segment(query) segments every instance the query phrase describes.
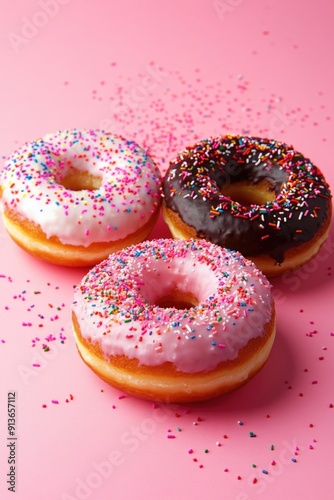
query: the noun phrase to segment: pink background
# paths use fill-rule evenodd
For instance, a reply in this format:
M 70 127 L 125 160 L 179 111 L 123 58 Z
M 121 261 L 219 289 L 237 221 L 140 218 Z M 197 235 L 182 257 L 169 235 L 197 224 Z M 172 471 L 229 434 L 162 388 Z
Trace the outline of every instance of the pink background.
M 317 258 L 303 268 L 273 282 L 277 308 L 277 340 L 264 371 L 238 392 L 204 404 L 153 407 L 152 403 L 125 396 L 101 381 L 79 360 L 71 333 L 70 315 L 73 287 L 87 271 L 65 269 L 43 263 L 24 253 L 10 239 L 0 225 L 0 310 L 1 318 L 0 349 L 0 497 L 22 499 L 196 499 L 333 499 L 334 413 L 333 377 L 334 373 L 333 270 L 334 230 Z M 276 138 L 292 144 L 321 167 L 330 184 L 334 185 L 332 162 L 333 99 L 333 7 L 329 1 L 264 0 L 174 1 L 141 0 L 134 2 L 63 0 L 6 2 L 6 11 L 0 15 L 1 82 L 0 87 L 0 155 L 2 167 L 6 156 L 23 142 L 62 128 L 104 128 L 122 134 L 149 149 L 163 172 L 174 154 L 197 139 L 220 133 L 245 133 Z M 17 391 L 17 493 L 7 492 L 7 391 Z M 151 237 L 170 235 L 161 219 Z

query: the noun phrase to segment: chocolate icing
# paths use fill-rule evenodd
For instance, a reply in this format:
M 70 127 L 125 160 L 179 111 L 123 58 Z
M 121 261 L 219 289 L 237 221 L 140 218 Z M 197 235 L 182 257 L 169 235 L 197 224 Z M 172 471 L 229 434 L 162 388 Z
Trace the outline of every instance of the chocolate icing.
M 165 206 L 178 213 L 185 224 L 195 229 L 198 237 L 206 239 L 223 247 L 238 250 L 246 256 L 269 254 L 278 264 L 283 262 L 285 252 L 290 248 L 311 240 L 324 223 L 330 211 L 331 203 L 330 189 L 321 171 L 308 159 L 288 145 L 274 140 L 240 136 L 214 137 L 201 141 L 179 154 L 177 158 L 170 163 L 163 182 L 164 201 Z M 242 181 L 254 185 L 255 190 L 258 183 L 265 181 L 273 195 L 273 201 L 262 204 L 242 204 L 223 194 L 225 186 Z

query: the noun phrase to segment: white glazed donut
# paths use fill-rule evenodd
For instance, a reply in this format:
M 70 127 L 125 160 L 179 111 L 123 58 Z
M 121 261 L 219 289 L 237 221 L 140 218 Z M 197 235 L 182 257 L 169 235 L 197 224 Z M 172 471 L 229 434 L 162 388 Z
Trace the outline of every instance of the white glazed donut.
M 112 385 L 140 397 L 169 402 L 197 401 L 211 398 L 241 386 L 260 370 L 268 358 L 275 335 L 275 310 L 269 281 L 253 264 L 235 251 L 230 251 L 203 240 L 183 240 L 161 239 L 141 243 L 115 253 L 89 271 L 75 291 L 72 313 L 74 332 L 79 353 L 88 366 L 102 378 Z
M 161 179 L 159 170 L 147 153 L 136 144 L 121 137 L 100 131 L 72 129 L 51 134 L 24 145 L 10 157 L 1 175 L 1 205 L 5 226 L 12 238 L 24 249 L 36 256 L 55 263 L 73 266 L 89 265 L 97 263 L 114 251 L 145 239 L 151 230 L 159 212 Z

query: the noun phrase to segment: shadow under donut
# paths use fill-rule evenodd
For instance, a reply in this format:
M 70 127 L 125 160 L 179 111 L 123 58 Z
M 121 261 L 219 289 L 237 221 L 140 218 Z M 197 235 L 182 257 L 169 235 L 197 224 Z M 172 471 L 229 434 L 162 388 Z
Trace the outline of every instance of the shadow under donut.
M 274 344 L 268 360 L 262 370 L 243 386 L 235 391 L 212 400 L 199 404 L 192 405 L 192 408 L 196 407 L 215 412 L 219 411 L 226 412 L 238 412 L 241 410 L 248 410 L 257 409 L 261 407 L 268 407 L 272 404 L 285 396 L 287 389 L 285 381 L 289 381 L 289 384 L 293 384 L 298 368 L 296 365 L 296 357 L 288 340 L 287 336 L 284 336 L 278 327 Z

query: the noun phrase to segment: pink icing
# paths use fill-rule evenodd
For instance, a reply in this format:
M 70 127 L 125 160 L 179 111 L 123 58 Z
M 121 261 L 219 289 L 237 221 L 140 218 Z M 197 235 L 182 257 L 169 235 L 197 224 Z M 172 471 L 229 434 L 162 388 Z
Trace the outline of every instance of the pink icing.
M 136 358 L 141 365 L 156 366 L 168 361 L 173 363 L 178 370 L 188 373 L 213 370 L 220 362 L 236 358 L 240 349 L 251 339 L 261 335 L 264 325 L 270 320 L 272 307 L 271 286 L 266 278 L 252 263 L 237 252 L 224 249 L 203 240 L 183 240 L 161 239 L 134 245 L 114 254 L 91 270 L 75 290 L 73 306 L 83 337 L 99 343 L 104 355 L 124 355 L 130 358 Z M 165 308 L 156 305 L 161 297 L 171 294 L 176 290 L 183 293 L 190 292 L 198 299 L 198 305 L 189 309 Z
M 158 210 L 160 202 L 159 190 L 161 182 L 160 172 L 149 155 L 134 142 L 126 140 L 119 136 L 101 131 L 71 129 L 51 134 L 24 145 L 10 157 L 1 175 L 1 182 L 3 190 L 1 205 L 2 211 L 8 207 L 40 226 L 47 237 L 57 236 L 63 244 L 82 245 L 86 247 L 95 242 L 110 242 L 122 239 L 135 232 L 147 223 L 152 214 Z M 84 189 L 77 191 L 65 188 L 61 183 L 62 179 L 74 171 L 87 171 L 92 175 L 101 179 L 101 185 L 96 189 Z

